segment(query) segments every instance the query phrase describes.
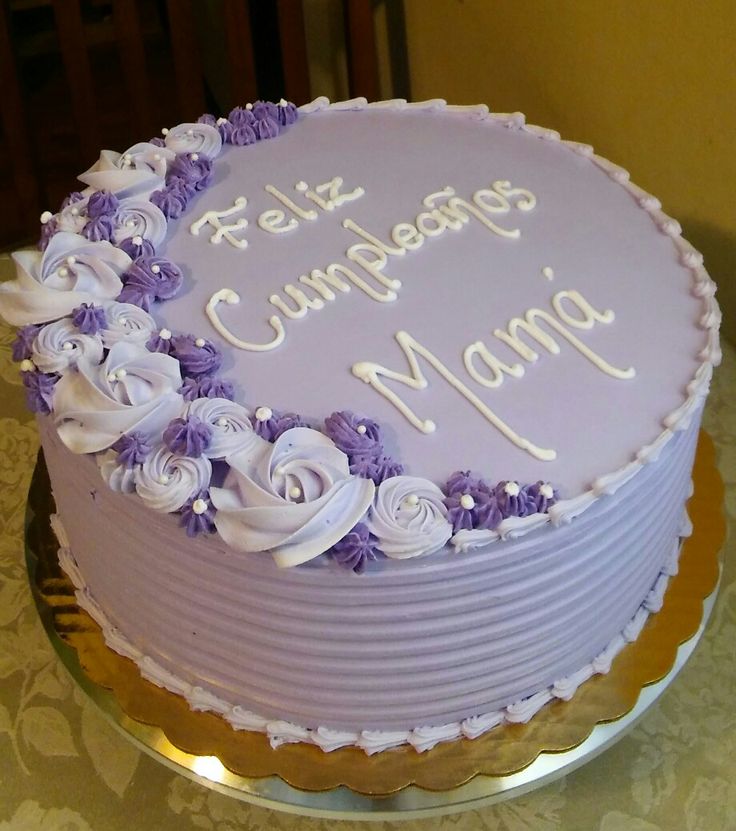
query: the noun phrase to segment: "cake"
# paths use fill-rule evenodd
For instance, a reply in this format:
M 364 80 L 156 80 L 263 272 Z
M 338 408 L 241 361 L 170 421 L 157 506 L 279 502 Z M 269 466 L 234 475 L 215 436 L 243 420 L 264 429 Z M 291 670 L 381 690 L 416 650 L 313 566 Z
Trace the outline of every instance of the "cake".
M 176 126 L 119 154 L 105 151 L 57 212 L 44 214 L 39 250 L 16 253 L 17 278 L 0 286 L 0 314 L 19 329 L 13 349 L 40 432 L 56 505 L 60 561 L 111 648 L 134 661 L 145 678 L 186 698 L 193 709 L 218 712 L 234 729 L 265 732 L 273 745 L 306 741 L 326 751 L 356 745 L 370 754 L 408 745 L 421 752 L 441 742 L 475 738 L 504 723 L 527 721 L 552 699 L 570 699 L 580 684 L 607 669 L 661 605 L 689 524 L 686 511 L 702 407 L 718 352 L 719 310 L 701 258 L 654 198 L 630 182 L 626 171 L 552 131 L 525 124 L 524 116 L 432 102 L 317 101 L 303 107 L 262 102 Z

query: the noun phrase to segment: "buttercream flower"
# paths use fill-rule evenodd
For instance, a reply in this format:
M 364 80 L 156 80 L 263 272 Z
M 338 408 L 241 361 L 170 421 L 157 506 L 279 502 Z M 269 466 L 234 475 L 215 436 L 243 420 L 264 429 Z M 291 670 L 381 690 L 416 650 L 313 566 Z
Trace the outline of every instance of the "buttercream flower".
M 80 332 L 70 318 L 63 318 L 55 322 L 48 324 L 40 329 L 33 343 L 31 359 L 41 372 L 62 374 L 68 369 L 77 365 L 81 359 L 95 366 L 103 360 L 103 343 L 98 334 L 87 335 Z
M 106 323 L 100 333 L 104 346 L 108 348 L 121 341 L 145 346 L 156 330 L 157 326 L 152 316 L 135 304 L 112 302 L 104 305 Z
M 22 381 L 25 388 L 27 406 L 30 411 L 35 413 L 48 414 L 52 412 L 56 386 L 59 380 L 59 376 L 55 374 L 46 374 L 34 371 L 24 371 L 22 375 Z
M 222 362 L 222 354 L 215 344 L 205 338 L 197 338 L 192 335 L 179 335 L 172 338 L 172 353 L 180 363 L 182 371 L 186 376 L 198 377 L 202 375 L 211 374 L 218 370 Z
M 495 487 L 495 492 L 499 509 L 504 518 L 511 517 L 524 517 L 537 512 L 535 498 L 516 481 L 502 481 Z
M 127 199 L 121 202 L 115 217 L 113 237 L 115 244 L 119 245 L 126 241 L 131 241 L 139 237 L 138 247 L 142 247 L 146 241 L 155 249 L 162 244 L 166 237 L 167 229 L 167 223 L 166 218 L 160 209 L 149 200 Z
M 112 449 L 116 454 L 116 462 L 126 468 L 131 469 L 138 465 L 142 464 L 151 452 L 153 447 L 150 441 L 144 434 L 135 431 L 131 433 L 123 436 L 113 444 Z
M 214 533 L 216 529 L 214 521 L 216 510 L 211 503 L 208 491 L 203 491 L 189 498 L 180 511 L 181 517 L 180 523 L 185 529 L 187 536 L 194 537 L 201 533 Z
M 371 503 L 375 488 L 372 481 L 352 476 L 349 472 L 348 459 L 329 438 L 314 430 L 299 427 L 286 431 L 272 444 L 262 442 L 227 457 L 230 469 L 222 488 L 211 487 L 210 494 L 217 511 L 215 522 L 221 537 L 236 550 L 247 552 L 270 552 L 279 567 L 295 566 L 317 557 L 345 536 L 361 519 Z
M 352 457 L 350 468 L 351 473 L 362 477 L 371 479 L 377 486 L 385 480 L 391 477 L 403 474 L 404 470 L 403 465 L 390 457 L 383 455 L 378 456 L 358 456 Z
M 170 299 L 176 295 L 180 288 L 183 278 L 182 272 L 173 262 L 160 257 L 141 257 L 135 260 L 123 276 L 124 285 L 119 297 L 122 302 L 131 303 L 149 311 L 153 301 Z
M 181 179 L 186 183 L 194 186 L 196 190 L 203 190 L 210 182 L 212 174 L 212 162 L 207 156 L 196 153 L 185 153 L 176 156 L 169 168 L 167 183 L 174 178 Z
M 536 512 L 541 513 L 545 513 L 559 500 L 559 492 L 550 484 L 540 480 L 533 484 L 524 486 L 524 488 L 530 498 L 533 500 Z
M 255 410 L 254 417 L 254 427 L 259 436 L 270 442 L 276 441 L 285 431 L 298 427 L 309 427 L 299 414 L 289 412 L 285 413 L 265 407 L 260 407 Z
M 350 411 L 336 411 L 326 418 L 324 432 L 333 440 L 336 445 L 352 459 L 353 456 L 379 456 L 383 451 L 383 446 L 380 428 L 376 422 L 370 419 L 358 416 Z
M 69 315 L 80 305 L 117 297 L 123 287 L 121 276 L 131 265 L 130 257 L 107 242 L 91 242 L 79 235 L 60 231 L 54 235 L 43 253 L 36 251 L 19 251 L 12 255 L 16 265 L 16 279 L 0 284 L 0 314 L 12 325 L 48 322 Z
M 220 125 L 219 129 L 224 142 L 237 146 L 245 146 L 253 144 L 258 140 L 254 129 L 251 123 L 234 124 L 227 120 L 224 124 Z
M 113 491 L 130 494 L 135 492 L 135 479 L 134 466 L 125 464 L 120 461 L 120 454 L 115 449 L 111 449 L 95 455 L 95 460 L 103 480 Z
M 114 221 L 113 217 L 106 215 L 102 215 L 95 218 L 90 218 L 80 233 L 87 239 L 94 242 L 112 240 L 114 227 Z
M 222 145 L 222 139 L 217 128 L 209 124 L 199 122 L 197 123 L 183 123 L 169 129 L 164 139 L 166 147 L 177 154 L 184 154 L 193 153 L 202 154 L 212 159 L 220 153 Z
M 247 410 L 235 402 L 222 398 L 210 397 L 199 397 L 187 404 L 183 413 L 184 417 L 193 417 L 210 428 L 210 440 L 203 452 L 211 459 L 222 459 L 250 447 L 261 445 L 262 441 L 254 431 Z
M 55 417 L 60 438 L 73 453 L 95 452 L 112 446 L 122 435 L 136 431 L 149 438 L 159 435 L 170 421 L 177 416 L 184 403 L 178 390 L 181 385 L 181 377 L 177 361 L 166 355 L 150 352 L 138 345 L 122 342 L 113 344 L 105 361 L 97 367 L 80 360 L 77 373 L 67 373 L 57 385 L 54 400 Z
M 269 117 L 264 117 L 255 121 L 253 128 L 257 138 L 260 140 L 264 140 L 277 137 L 279 134 L 280 129 L 277 121 Z
M 166 173 L 169 160 L 173 160 L 174 156 L 173 152 L 164 147 L 159 147 L 147 141 L 135 145 L 123 153 L 107 150 L 102 151 L 98 161 L 84 173 L 78 177 L 80 181 L 97 191 L 108 191 L 121 199 L 135 196 L 144 199 L 153 191 L 162 186 Z
M 292 103 L 282 99 L 277 106 L 277 120 L 281 126 L 286 126 L 295 122 L 298 117 L 298 111 L 296 106 Z
M 159 512 L 171 513 L 178 510 L 194 496 L 208 488 L 212 471 L 209 459 L 203 456 L 193 458 L 174 453 L 164 446 L 159 446 L 145 460 L 141 466 L 135 469 L 136 491 L 147 506 Z
M 93 304 L 84 303 L 73 310 L 71 318 L 74 325 L 82 334 L 91 335 L 96 334 L 107 325 L 107 320 L 104 307 Z
M 118 210 L 119 202 L 118 198 L 112 193 L 106 190 L 99 190 L 90 195 L 87 202 L 87 215 L 90 219 L 94 219 L 104 216 L 114 216 Z
M 12 344 L 12 357 L 13 361 L 19 362 L 30 358 L 32 350 L 33 343 L 37 334 L 42 325 L 29 324 L 19 328 Z
M 197 458 L 205 454 L 211 443 L 213 430 L 211 426 L 192 414 L 185 417 L 173 419 L 163 433 L 163 441 L 167 448 L 173 452 L 188 457 Z
M 448 495 L 444 501 L 448 512 L 447 517 L 455 532 L 478 529 L 493 529 L 503 520 L 503 515 L 499 507 L 496 492 L 487 482 L 468 471 L 457 471 L 448 478 L 445 488 Z
M 406 476 L 396 476 L 386 480 L 379 486 L 366 523 L 370 531 L 378 539 L 378 547 L 390 558 L 404 559 L 433 553 L 443 547 L 452 534 L 452 527 L 446 517 L 447 512 L 442 491 L 430 481 L 416 477 Z
M 364 573 L 367 562 L 376 560 L 380 552 L 377 546 L 377 540 L 370 532 L 365 523 L 359 523 L 331 548 L 330 552 L 333 558 L 337 563 L 345 568 L 352 569 L 356 574 Z

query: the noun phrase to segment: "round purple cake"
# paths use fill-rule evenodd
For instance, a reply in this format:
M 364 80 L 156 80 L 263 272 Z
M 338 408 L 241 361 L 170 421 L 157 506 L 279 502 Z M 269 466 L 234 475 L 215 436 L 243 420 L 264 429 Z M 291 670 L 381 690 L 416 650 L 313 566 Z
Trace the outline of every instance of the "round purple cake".
M 503 723 L 526 721 L 553 699 L 569 699 L 588 678 L 604 671 L 660 607 L 689 524 L 685 510 L 703 401 L 718 354 L 719 309 L 700 255 L 681 237 L 679 225 L 620 168 L 552 131 L 525 124 L 523 116 L 433 102 L 317 101 L 303 107 L 261 101 L 174 127 L 121 153 L 105 151 L 56 213 L 44 213 L 39 251 L 16 253 L 17 278 L 0 286 L 0 315 L 20 328 L 13 348 L 40 430 L 56 503 L 61 562 L 112 649 L 135 660 L 145 678 L 185 697 L 193 709 L 219 712 L 235 729 L 265 732 L 273 745 L 307 741 L 326 751 L 353 744 L 370 753 L 408 744 L 421 752 L 443 741 L 474 738 Z

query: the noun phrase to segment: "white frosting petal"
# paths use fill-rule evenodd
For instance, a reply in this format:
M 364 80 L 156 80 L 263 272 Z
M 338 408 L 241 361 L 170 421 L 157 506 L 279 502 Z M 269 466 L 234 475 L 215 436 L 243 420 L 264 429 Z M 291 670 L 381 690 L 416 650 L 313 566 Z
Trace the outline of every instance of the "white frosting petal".
M 105 361 L 97 367 L 82 361 L 78 364 L 78 372 L 65 374 L 56 385 L 54 399 L 54 415 L 60 438 L 73 453 L 95 452 L 108 448 L 123 434 L 139 430 L 149 439 L 159 436 L 167 424 L 180 413 L 184 402 L 178 390 L 182 384 L 178 362 L 172 357 L 158 353 L 151 353 L 138 345 L 121 342 L 113 345 Z
M 78 177 L 81 182 L 96 190 L 106 190 L 115 194 L 121 199 L 135 196 L 143 200 L 152 192 L 164 186 L 164 181 L 168 160 L 173 158 L 173 152 L 167 149 L 145 142 L 135 145 L 123 154 L 107 150 L 103 150 L 98 161 L 87 171 Z
M 221 152 L 222 140 L 218 129 L 210 125 L 202 123 L 182 123 L 170 129 L 165 137 L 165 146 L 176 154 L 189 153 L 200 153 L 213 159 Z
M 48 322 L 68 315 L 79 305 L 117 297 L 123 286 L 120 276 L 132 264 L 129 256 L 106 241 L 92 242 L 77 234 L 59 232 L 53 236 L 44 252 L 25 250 L 12 254 L 16 267 L 16 279 L 0 284 L 0 313 L 12 326 Z
M 378 546 L 388 557 L 402 559 L 429 554 L 441 548 L 452 537 L 452 527 L 446 518 L 447 510 L 444 504 L 442 491 L 430 481 L 416 477 L 406 476 L 396 476 L 383 481 L 379 487 L 367 521 L 369 529 L 378 539 Z
M 156 511 L 168 513 L 179 510 L 191 497 L 208 488 L 212 470 L 210 462 L 206 457 L 192 458 L 173 453 L 164 446 L 159 446 L 135 472 L 135 484 L 137 493 L 149 507 Z
M 222 488 L 211 488 L 211 499 L 217 510 L 215 523 L 222 538 L 237 550 L 251 552 L 270 551 L 280 568 L 294 566 L 314 558 L 332 546 L 357 524 L 370 505 L 375 488 L 373 481 L 350 475 L 347 456 L 325 435 L 307 428 L 295 428 L 284 432 L 274 444 L 254 444 L 228 457 L 231 468 Z
M 152 316 L 147 312 L 134 304 L 115 302 L 103 304 L 108 325 L 100 333 L 104 347 L 109 348 L 120 341 L 144 346 L 153 333 L 160 330 Z
M 212 437 L 205 455 L 213 459 L 222 459 L 243 450 L 263 450 L 268 443 L 261 439 L 253 429 L 248 412 L 244 407 L 227 399 L 219 398 L 200 398 L 193 401 L 186 406 L 183 417 L 193 416 L 209 425 L 212 430 Z
M 83 359 L 92 365 L 99 364 L 103 357 L 103 344 L 99 335 L 87 335 L 80 333 L 68 317 L 45 326 L 38 332 L 32 347 L 32 361 L 42 373 L 62 373 L 77 365 L 78 361 Z

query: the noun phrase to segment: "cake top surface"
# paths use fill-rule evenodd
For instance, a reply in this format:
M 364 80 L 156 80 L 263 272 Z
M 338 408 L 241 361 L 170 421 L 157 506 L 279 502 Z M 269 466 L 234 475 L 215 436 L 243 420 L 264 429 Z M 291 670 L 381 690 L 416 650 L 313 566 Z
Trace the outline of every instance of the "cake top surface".
M 17 278 L 0 286 L 0 314 L 21 328 L 13 348 L 32 409 L 52 415 L 62 441 L 75 453 L 92 453 L 109 487 L 138 496 L 152 510 L 178 514 L 189 535 L 216 531 L 239 552 L 271 552 L 279 566 L 299 565 L 330 550 L 339 563 L 360 572 L 378 554 L 399 560 L 434 553 L 449 543 L 462 552 L 573 518 L 629 480 L 687 425 L 707 393 L 712 366 L 717 362 L 720 313 L 700 254 L 681 237 L 679 224 L 664 214 L 658 201 L 630 182 L 626 171 L 552 131 L 526 125 L 521 114 L 493 115 L 481 107 L 451 107 L 442 102 L 329 102 L 321 98 L 303 108 L 259 101 L 219 119 L 206 115 L 120 153 L 105 150 L 56 214 L 45 213 L 40 251 L 15 253 Z
M 683 403 L 686 386 L 696 371 L 705 336 L 697 324 L 703 305 L 692 293 L 693 275 L 680 261 L 680 252 L 630 193 L 591 160 L 561 143 L 465 112 L 365 109 L 358 111 L 321 110 L 307 114 L 274 141 L 223 150 L 215 165 L 213 182 L 176 225 L 162 252 L 185 272 L 184 290 L 159 311 L 165 326 L 214 339 L 226 354 L 224 372 L 236 382 L 237 399 L 250 406 L 295 411 L 314 424 L 335 410 L 349 409 L 381 423 L 391 455 L 401 460 L 407 472 L 442 484 L 458 468 L 478 470 L 492 479 L 549 480 L 569 497 L 589 488 L 598 477 L 622 467 L 661 433 L 663 418 Z M 412 373 L 396 334 L 408 334 L 427 388 L 418 390 L 384 376 L 383 382 L 421 421 L 432 420 L 436 429 L 426 433 L 374 387 L 352 372 L 356 365 L 371 363 L 408 376 Z M 332 265 L 349 269 L 379 297 L 375 300 L 340 270 L 336 276 L 349 291 L 333 290 L 329 301 L 299 278 Z M 245 197 L 247 206 L 215 221 L 228 225 L 246 218 L 248 227 L 231 231 L 233 240 L 248 242 L 244 249 L 226 239 L 211 245 L 216 228 L 206 223 L 194 235 L 191 228 L 210 211 L 225 212 Z M 217 317 L 233 337 L 252 343 L 253 351 L 236 347 L 217 332 L 204 311 L 214 292 L 234 289 L 241 302 L 217 305 Z M 528 351 L 523 355 L 493 333 L 531 312 L 542 334 L 518 332 Z M 497 386 L 485 387 L 469 374 L 463 358 L 476 342 L 515 372 L 495 374 L 477 353 L 470 366 Z M 418 224 L 426 231 L 420 246 L 406 250 L 391 238 Z M 295 310 L 294 289 L 323 308 L 306 308 L 299 319 L 290 319 L 274 302 Z M 327 210 L 308 198 L 303 187 L 328 199 L 331 182 L 336 196 Z M 473 395 L 507 426 L 504 432 L 468 397 Z M 269 320 L 277 314 L 284 332 L 280 344 Z M 565 322 L 565 315 L 591 324 L 587 330 Z M 585 349 L 615 369 L 595 365 Z M 284 213 L 274 234 L 274 210 Z M 539 452 L 518 446 L 526 438 Z M 592 321 L 590 307 L 607 319 Z M 432 367 L 441 361 L 446 375 Z

